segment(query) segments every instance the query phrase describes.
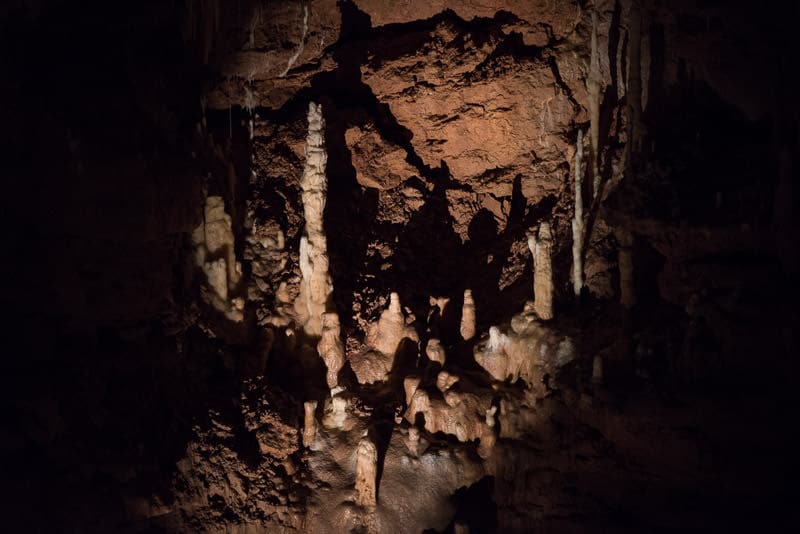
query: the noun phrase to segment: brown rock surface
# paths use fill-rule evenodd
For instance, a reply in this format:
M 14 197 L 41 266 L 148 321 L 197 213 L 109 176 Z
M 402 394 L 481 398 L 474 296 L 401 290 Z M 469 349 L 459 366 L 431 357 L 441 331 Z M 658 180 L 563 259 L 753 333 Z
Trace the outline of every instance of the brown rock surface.
M 571 149 L 564 139 L 571 126 L 576 110 L 567 93 L 558 83 L 548 62 L 542 58 L 524 58 L 492 53 L 502 36 L 495 34 L 480 42 L 463 33 L 459 21 L 442 20 L 429 34 L 421 33 L 415 37 L 423 42 L 416 50 L 400 55 L 390 52 L 393 45 L 390 39 L 375 48 L 370 59 L 362 69 L 363 80 L 381 101 L 386 103 L 399 124 L 410 131 L 412 147 L 426 165 L 437 168 L 442 160 L 456 181 L 469 184 L 475 192 L 490 192 L 497 196 L 511 196 L 513 178 L 522 175 L 522 194 L 533 203 L 561 189 L 563 179 L 558 169 L 569 158 Z

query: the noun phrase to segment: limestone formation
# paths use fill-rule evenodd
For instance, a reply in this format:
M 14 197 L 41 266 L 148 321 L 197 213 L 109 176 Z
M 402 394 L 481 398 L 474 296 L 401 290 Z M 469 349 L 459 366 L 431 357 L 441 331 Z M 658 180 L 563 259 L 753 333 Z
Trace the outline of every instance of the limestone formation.
M 338 314 L 334 312 L 327 312 L 322 315 L 322 335 L 317 347 L 320 356 L 326 364 L 327 370 L 326 378 L 329 389 L 332 389 L 338 385 L 338 374 L 344 364 L 345 359 L 344 346 L 341 337 L 341 328 Z
M 238 283 L 241 271 L 241 265 L 236 261 L 234 247 L 234 239 L 231 216 L 226 213 L 223 197 L 217 196 L 208 196 L 204 210 L 205 230 L 205 244 L 208 255 L 212 257 L 223 257 L 227 266 L 227 282 L 229 288 L 234 288 Z
M 442 371 L 438 373 L 436 383 L 437 388 L 443 393 L 447 392 L 451 387 L 459 381 L 459 377 L 451 374 L 446 371 Z
M 420 452 L 420 442 L 419 429 L 413 426 L 408 429 L 408 434 L 406 440 L 406 444 L 408 448 L 409 452 L 412 456 L 418 456 Z
M 418 343 L 419 339 L 414 328 L 406 325 L 406 320 L 402 310 L 398 293 L 391 293 L 388 308 L 382 312 L 378 322 L 370 326 L 365 340 L 368 350 L 350 357 L 350 363 L 359 383 L 373 383 L 385 380 L 393 367 L 396 354 L 405 340 Z
M 348 397 L 343 394 L 340 388 L 334 388 L 331 392 L 331 396 L 326 402 L 325 407 L 325 411 L 322 422 L 326 428 L 347 429 L 351 426 L 348 422 L 348 415 L 347 411 L 349 403 Z
M 421 381 L 420 377 L 413 376 L 409 376 L 404 379 L 403 383 L 405 395 L 405 401 L 407 406 L 411 404 L 413 396 L 417 390 Z
M 439 339 L 435 338 L 431 338 L 428 342 L 426 348 L 426 355 L 431 362 L 436 362 L 443 366 L 444 366 L 446 358 L 445 351 Z
M 309 106 L 308 119 L 308 133 L 306 141 L 306 162 L 300 182 L 305 220 L 304 234 L 301 238 L 299 260 L 302 282 L 295 306 L 299 321 L 303 324 L 304 331 L 310 336 L 319 337 L 322 333 L 322 314 L 326 312 L 332 291 L 332 284 L 329 272 L 329 259 L 327 253 L 327 241 L 323 226 L 323 217 L 327 192 L 327 180 L 326 173 L 327 155 L 324 138 L 324 121 L 320 105 L 311 102 Z
M 365 437 L 359 442 L 356 455 L 355 478 L 355 503 L 358 505 L 368 509 L 373 508 L 377 505 L 377 448 L 369 438 Z
M 203 271 L 206 277 L 209 288 L 223 301 L 227 301 L 228 297 L 227 268 L 226 260 L 222 257 L 214 261 L 206 262 L 203 266 Z
M 571 339 L 559 334 L 551 328 L 539 322 L 531 304 L 527 304 L 522 313 L 516 315 L 511 321 L 511 330 L 505 334 L 496 326 L 491 327 L 488 338 L 481 341 L 474 349 L 475 359 L 494 379 L 500 381 L 509 380 L 513 382 L 521 378 L 531 387 L 538 387 L 545 374 L 552 374 L 575 357 L 575 347 Z
M 544 222 L 540 224 L 538 235 L 532 234 L 528 237 L 528 246 L 533 256 L 534 276 L 534 309 L 541 320 L 549 320 L 553 318 L 553 292 L 554 292 L 551 256 L 553 243 L 551 229 L 548 223 Z
M 574 216 L 571 222 L 573 239 L 572 251 L 573 263 L 572 278 L 574 295 L 579 296 L 584 285 L 583 258 L 583 244 L 585 231 L 584 227 L 583 204 L 582 190 L 583 184 L 583 134 L 579 129 L 578 134 L 575 158 L 573 170 L 574 176 Z
M 476 333 L 476 309 L 471 290 L 467 288 L 464 292 L 460 329 L 461 337 L 466 341 L 472 339 Z
M 244 299 L 239 298 L 229 300 L 229 294 L 237 289 L 242 271 L 240 262 L 236 261 L 234 247 L 234 237 L 231 217 L 226 212 L 223 198 L 219 196 L 211 196 L 206 198 L 203 221 L 192 231 L 192 242 L 194 247 L 196 264 L 201 268 L 205 276 L 208 292 L 204 294 L 205 300 L 232 321 L 239 322 L 243 320 Z
M 454 390 L 445 390 L 442 398 L 431 398 L 427 392 L 418 388 L 414 393 L 404 417 L 409 423 L 414 424 L 419 413 L 423 415 L 425 429 L 432 433 L 441 432 L 454 436 L 462 442 L 480 439 L 486 428 L 486 413 L 490 408 L 491 398 L 466 392 L 458 392 Z
M 317 424 L 315 414 L 317 406 L 317 401 L 306 401 L 304 404 L 304 427 L 302 437 L 303 445 L 310 448 L 315 441 L 317 429 Z

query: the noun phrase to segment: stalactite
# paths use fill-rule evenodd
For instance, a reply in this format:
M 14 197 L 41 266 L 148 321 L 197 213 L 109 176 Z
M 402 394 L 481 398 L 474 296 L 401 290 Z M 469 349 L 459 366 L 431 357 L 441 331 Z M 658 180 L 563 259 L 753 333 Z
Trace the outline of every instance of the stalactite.
M 323 215 L 326 201 L 327 189 L 326 167 L 327 159 L 324 138 L 324 121 L 320 105 L 311 102 L 309 106 L 308 119 L 308 131 L 306 149 L 306 163 L 300 183 L 305 220 L 305 232 L 301 238 L 299 263 L 303 281 L 295 307 L 304 330 L 310 336 L 319 337 L 322 332 L 322 314 L 326 311 L 333 288 L 329 272 L 329 260 L 327 254 L 327 242 L 323 226 Z
M 597 31 L 598 31 L 598 19 L 597 6 L 593 5 L 592 13 L 591 51 L 589 71 L 586 83 L 589 103 L 590 121 L 589 135 L 591 148 L 590 159 L 593 181 L 593 199 L 597 199 L 599 192 L 601 179 L 599 169 L 599 139 L 600 107 L 602 95 Z
M 574 166 L 574 183 L 575 189 L 574 196 L 575 200 L 574 211 L 574 216 L 572 221 L 573 246 L 572 244 L 573 267 L 572 277 L 574 294 L 579 296 L 584 285 L 583 260 L 584 222 L 582 189 L 583 179 L 583 133 L 579 129 L 578 134 Z
M 332 389 L 338 385 L 338 374 L 344 364 L 345 359 L 344 346 L 341 337 L 341 328 L 338 314 L 334 312 L 327 312 L 322 315 L 322 335 L 317 347 L 318 352 L 325 363 L 327 368 L 326 380 L 329 388 Z
M 533 257 L 534 279 L 534 308 L 537 315 L 543 320 L 549 320 L 553 318 L 553 283 L 551 254 L 553 242 L 549 223 L 544 222 L 539 227 L 538 236 L 532 233 L 528 238 L 528 245 Z

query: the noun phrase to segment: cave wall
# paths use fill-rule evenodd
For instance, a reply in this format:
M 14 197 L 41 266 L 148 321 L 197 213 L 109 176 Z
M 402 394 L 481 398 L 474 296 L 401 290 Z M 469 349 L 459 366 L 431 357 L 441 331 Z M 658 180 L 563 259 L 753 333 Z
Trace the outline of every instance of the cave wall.
M 321 394 L 320 363 L 313 352 L 295 358 L 283 333 L 301 282 L 298 250 L 304 224 L 301 188 L 309 100 L 323 105 L 328 162 L 325 221 L 335 302 L 347 351 L 364 351 L 366 334 L 395 291 L 420 338 L 457 336 L 457 322 L 445 316 L 437 332 L 426 331 L 432 296 L 460 311 L 465 288 L 473 290 L 480 332 L 507 320 L 530 299 L 533 277 L 527 234 L 545 221 L 552 224 L 556 311 L 577 336 L 585 359 L 609 347 L 637 361 L 670 351 L 700 362 L 671 371 L 678 381 L 725 377 L 724 384 L 793 379 L 798 317 L 791 300 L 797 265 L 797 108 L 791 88 L 798 86 L 790 24 L 798 8 L 710 2 L 605 1 L 389 2 L 366 0 L 140 2 L 127 4 L 18 1 L 0 7 L 4 71 L 1 144 L 6 150 L 4 305 L 11 317 L 3 374 L 13 413 L 3 443 L 20 525 L 58 521 L 68 530 L 263 528 L 303 529 L 305 514 L 318 529 L 330 528 L 312 501 L 297 435 L 303 399 Z M 513 449 L 489 470 L 448 479 L 450 464 L 430 467 L 429 475 L 446 479 L 435 495 L 443 502 L 459 488 L 492 480 L 498 528 L 558 527 L 559 502 L 577 525 L 583 512 L 614 524 L 614 514 L 590 499 L 569 501 L 573 476 L 591 496 L 606 475 L 640 512 L 651 506 L 616 478 L 609 443 L 648 463 L 647 445 L 624 430 L 626 415 L 603 422 L 588 418 L 604 435 L 542 431 L 543 448 L 554 459 L 550 475 L 531 451 Z M 230 322 L 202 298 L 204 278 L 193 262 L 192 232 L 203 219 L 205 197 L 221 196 L 231 220 L 244 282 L 230 295 L 245 300 L 243 320 Z M 570 280 L 577 131 L 587 135 L 593 122 L 589 74 L 599 81 L 597 172 L 601 187 L 597 202 L 592 190 L 595 170 L 586 164 L 586 289 L 576 301 Z M 633 232 L 638 311 L 625 316 L 615 305 L 620 293 L 615 228 Z M 588 476 L 555 443 L 600 462 Z M 638 80 L 631 80 L 631 39 L 638 26 L 641 52 Z M 397 437 L 375 437 L 392 466 Z M 528 476 L 547 500 L 519 493 Z M 442 528 L 442 518 L 431 512 L 414 526 Z M 509 473 L 516 454 L 529 469 Z M 598 56 L 593 74 L 591 44 L 594 31 Z M 676 365 L 673 360 L 648 367 L 648 372 Z M 628 336 L 629 347 L 614 345 L 616 336 Z M 413 493 L 398 481 L 398 499 Z M 469 515 L 457 501 L 451 516 Z M 681 465 L 679 452 L 664 465 Z M 266 374 L 266 383 L 242 382 Z M 755 428 L 768 434 L 768 419 Z M 53 518 L 36 517 L 44 506 Z M 781 441 L 770 436 L 758 448 Z

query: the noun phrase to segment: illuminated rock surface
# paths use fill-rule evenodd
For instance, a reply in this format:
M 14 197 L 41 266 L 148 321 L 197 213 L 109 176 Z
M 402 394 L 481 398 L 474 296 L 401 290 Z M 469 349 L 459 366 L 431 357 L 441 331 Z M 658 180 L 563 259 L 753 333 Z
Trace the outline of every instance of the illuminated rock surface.
M 2 134 L 5 162 L 4 306 L 8 312 L 3 390 L 11 407 L 3 426 L 5 530 L 12 532 L 574 532 L 791 531 L 791 408 L 796 389 L 799 319 L 796 311 L 798 120 L 794 39 L 798 7 L 748 3 L 633 0 L 350 0 L 114 2 L 40 0 L 0 6 L 0 39 L 4 49 Z

